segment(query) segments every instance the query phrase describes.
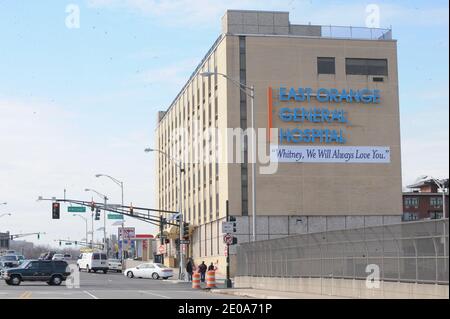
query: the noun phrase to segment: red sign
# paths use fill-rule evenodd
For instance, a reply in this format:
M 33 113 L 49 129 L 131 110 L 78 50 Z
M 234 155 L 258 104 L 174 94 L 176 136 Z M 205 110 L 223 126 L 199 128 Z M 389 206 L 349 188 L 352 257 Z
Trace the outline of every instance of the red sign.
M 227 257 L 228 253 L 227 245 L 224 249 L 224 256 Z
M 226 234 L 224 237 L 224 242 L 228 245 L 232 245 L 233 243 L 233 236 L 229 234 Z
M 164 245 L 160 245 L 158 249 L 158 251 L 160 254 L 164 254 L 166 251 L 165 246 Z

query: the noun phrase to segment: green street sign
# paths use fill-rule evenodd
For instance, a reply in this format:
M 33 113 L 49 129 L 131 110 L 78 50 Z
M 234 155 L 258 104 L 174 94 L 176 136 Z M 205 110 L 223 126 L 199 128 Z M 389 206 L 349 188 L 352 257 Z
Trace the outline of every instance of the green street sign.
M 121 220 L 123 219 L 123 215 L 119 214 L 108 214 L 108 219 L 113 220 Z
M 68 242 L 66 242 L 65 245 L 72 245 L 72 243 Z
M 86 211 L 86 207 L 69 206 L 68 208 L 68 212 L 71 213 L 85 213 Z

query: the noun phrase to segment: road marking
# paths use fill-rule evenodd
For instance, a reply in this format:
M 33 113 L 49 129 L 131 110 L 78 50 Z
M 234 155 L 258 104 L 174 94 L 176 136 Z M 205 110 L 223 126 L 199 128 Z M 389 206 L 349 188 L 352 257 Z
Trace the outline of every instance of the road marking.
M 82 291 L 85 293 L 90 296 L 94 299 L 100 299 L 87 291 Z
M 153 293 L 148 291 L 139 291 L 139 293 L 147 294 L 156 296 L 168 299 L 171 299 L 171 297 L 166 296 L 158 294 Z

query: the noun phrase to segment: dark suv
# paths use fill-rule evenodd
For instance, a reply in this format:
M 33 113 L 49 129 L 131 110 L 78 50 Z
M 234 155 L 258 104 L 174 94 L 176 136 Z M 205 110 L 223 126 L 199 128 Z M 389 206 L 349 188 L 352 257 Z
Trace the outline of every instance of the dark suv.
M 16 268 L 2 269 L 1 276 L 5 281 L 7 285 L 19 285 L 23 281 L 39 281 L 46 282 L 50 285 L 60 285 L 71 274 L 66 261 L 29 260 L 27 260 Z

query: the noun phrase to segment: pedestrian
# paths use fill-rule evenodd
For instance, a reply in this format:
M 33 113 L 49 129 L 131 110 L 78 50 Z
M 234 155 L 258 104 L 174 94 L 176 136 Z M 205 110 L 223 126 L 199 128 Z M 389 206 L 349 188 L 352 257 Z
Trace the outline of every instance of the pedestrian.
M 215 265 L 214 267 L 213 263 L 212 261 L 208 268 L 208 271 L 215 271 Z
M 191 281 L 192 281 L 193 267 L 192 259 L 189 259 L 189 260 L 186 266 L 186 271 L 188 274 L 188 280 Z
M 207 269 L 207 267 L 204 261 L 202 261 L 202 262 L 198 267 L 199 272 L 201 276 L 201 282 L 205 282 L 205 276 Z

